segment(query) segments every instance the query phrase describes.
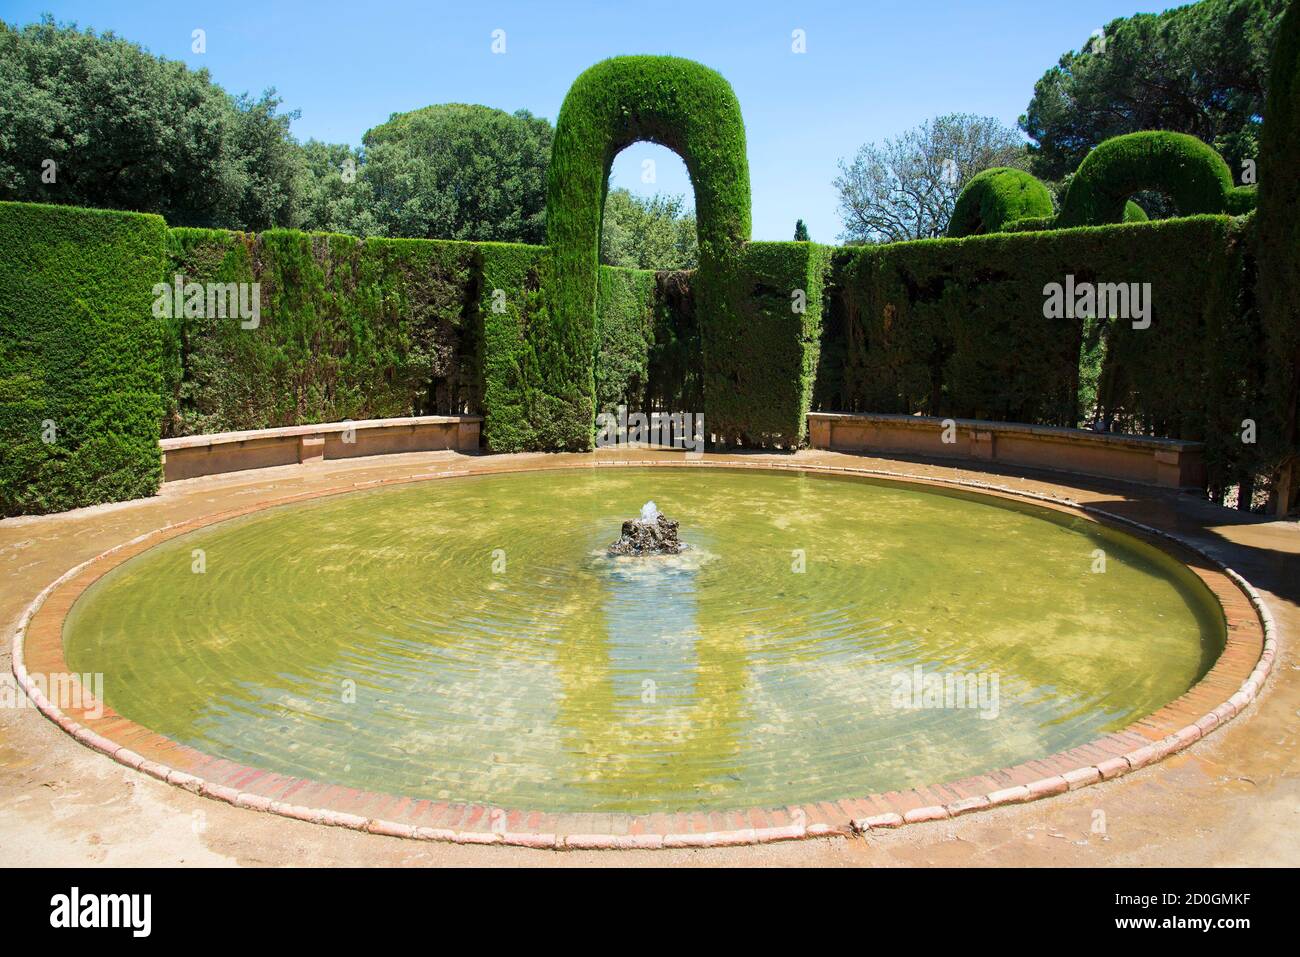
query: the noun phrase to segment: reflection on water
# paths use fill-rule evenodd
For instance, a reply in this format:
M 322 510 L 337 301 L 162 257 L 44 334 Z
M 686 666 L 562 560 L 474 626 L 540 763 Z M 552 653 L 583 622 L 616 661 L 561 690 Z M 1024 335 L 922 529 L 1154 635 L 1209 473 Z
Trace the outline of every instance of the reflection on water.
M 1156 550 L 1081 520 L 998 501 L 892 484 L 798 474 L 692 469 L 618 469 L 475 477 L 363 492 L 259 513 L 166 543 L 121 566 L 87 592 L 70 617 L 64 637 L 72 670 L 105 672 L 108 703 L 131 718 L 203 750 L 272 770 L 416 796 L 553 810 L 669 810 L 788 804 L 901 788 L 988 770 L 1071 747 L 1159 708 L 1198 679 L 1223 645 L 1223 620 L 1199 581 Z M 972 708 L 898 707 L 898 679 L 916 674 L 996 676 L 999 699 L 994 720 Z M 682 555 L 639 558 L 609 556 L 603 543 L 650 497 L 681 523 Z M 206 573 L 191 572 L 193 548 L 206 551 Z M 1107 552 L 1106 573 L 1092 573 L 1097 548 Z

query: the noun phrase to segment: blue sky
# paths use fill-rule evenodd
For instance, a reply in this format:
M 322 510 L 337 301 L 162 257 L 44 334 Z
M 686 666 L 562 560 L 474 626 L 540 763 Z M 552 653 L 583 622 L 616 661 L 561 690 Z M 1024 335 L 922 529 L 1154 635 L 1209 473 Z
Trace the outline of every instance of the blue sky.
M 443 2 L 304 2 L 223 0 L 218 3 L 0 0 L 0 18 L 23 24 L 49 11 L 59 20 L 118 33 L 164 56 L 209 69 L 214 79 L 233 93 L 276 87 L 289 108 L 302 110 L 294 135 L 357 144 L 366 130 L 396 113 L 439 102 L 479 103 L 511 111 L 522 107 L 553 121 L 570 83 L 584 68 L 608 56 L 626 53 L 667 53 L 694 58 L 720 71 L 736 89 L 746 121 L 754 205 L 754 239 L 790 239 L 797 217 L 805 219 L 813 239 L 830 243 L 841 230 L 833 182 L 839 158 L 848 158 L 865 142 L 883 139 L 946 111 L 992 115 L 1013 126 L 1030 99 L 1034 82 L 1065 50 L 1079 48 L 1091 32 L 1117 16 L 1158 11 L 1177 4 L 1119 0 L 913 0 L 909 2 L 689 2 L 506 2 L 502 0 Z M 686 170 L 674 153 L 648 144 L 634 144 L 616 160 L 611 183 L 642 193 L 691 193 Z M 191 53 L 191 33 L 206 30 L 207 53 Z M 791 52 L 793 30 L 805 30 L 807 53 Z M 492 54 L 492 32 L 505 30 L 506 53 Z M 655 159 L 655 183 L 642 183 L 643 160 Z

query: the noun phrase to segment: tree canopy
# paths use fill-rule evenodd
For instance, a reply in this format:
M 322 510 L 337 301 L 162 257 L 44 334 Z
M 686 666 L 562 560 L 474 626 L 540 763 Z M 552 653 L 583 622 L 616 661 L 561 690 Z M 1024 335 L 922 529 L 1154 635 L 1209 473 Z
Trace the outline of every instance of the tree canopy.
M 695 215 L 686 209 L 684 196 L 657 195 L 653 197 L 636 196 L 625 189 L 617 188 L 610 191 L 607 197 L 602 223 L 601 244 L 601 262 L 608 265 L 648 269 L 692 269 L 699 265 Z
M 522 109 L 512 114 L 482 105 L 443 104 L 391 116 L 387 122 L 366 132 L 358 182 L 374 226 L 388 236 L 534 243 L 545 243 L 546 175 L 554 133 L 550 123 Z
M 257 97 L 227 94 L 206 72 L 155 55 L 127 40 L 46 18 L 21 28 L 0 24 L 0 199 L 65 204 L 158 213 L 172 225 L 257 230 L 281 227 L 403 237 L 544 243 L 545 181 L 553 131 L 549 122 L 523 111 L 511 114 L 484 106 L 443 104 L 393 116 L 365 134 L 363 148 L 314 141 L 299 144 L 289 129 L 298 112 L 283 112 L 274 88 Z
M 192 71 L 179 62 L 153 56 L 139 46 L 114 36 L 57 24 L 49 17 L 20 29 L 0 27 L 0 199 L 61 203 L 158 213 L 175 225 L 222 226 L 261 229 L 292 219 L 301 159 L 288 127 L 295 114 L 279 112 L 280 100 L 272 88 L 257 98 L 231 96 L 211 81 L 206 70 Z
M 1031 140 L 1032 171 L 1044 179 L 1058 180 L 1075 170 L 1091 149 L 1110 137 L 1147 130 L 1164 130 L 1191 134 L 1217 148 L 1239 179 L 1242 160 L 1255 156 L 1262 119 L 1270 51 L 1287 0 L 1204 0 L 1158 14 L 1139 14 L 1109 22 L 1100 36 L 1091 37 L 1081 50 L 1068 52 L 1037 81 L 1032 99 L 1018 124 Z
M 840 175 L 834 181 L 845 229 L 840 238 L 850 243 L 903 241 L 943 236 L 946 230 L 958 196 L 966 182 L 984 170 L 995 167 L 1023 168 L 1027 163 L 1023 136 L 994 118 L 960 114 L 948 114 L 926 122 L 894 139 L 862 146 L 851 162 L 840 161 Z

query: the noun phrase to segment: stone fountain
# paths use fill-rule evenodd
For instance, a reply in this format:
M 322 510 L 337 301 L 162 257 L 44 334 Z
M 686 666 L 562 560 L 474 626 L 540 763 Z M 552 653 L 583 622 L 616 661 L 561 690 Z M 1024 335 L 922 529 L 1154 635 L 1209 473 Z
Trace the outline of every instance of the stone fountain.
M 620 539 L 609 546 L 609 554 L 638 556 L 651 555 L 677 555 L 687 547 L 678 540 L 678 522 L 670 520 L 657 510 L 656 504 L 652 501 L 643 505 L 639 518 L 623 522 Z

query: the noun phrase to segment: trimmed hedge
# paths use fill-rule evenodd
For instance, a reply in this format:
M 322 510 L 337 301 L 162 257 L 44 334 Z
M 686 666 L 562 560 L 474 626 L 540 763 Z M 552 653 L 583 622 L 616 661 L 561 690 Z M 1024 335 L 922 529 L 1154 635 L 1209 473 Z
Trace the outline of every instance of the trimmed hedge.
M 1256 193 L 1234 186 L 1223 159 L 1194 138 L 1170 133 L 1133 134 L 1102 143 L 1079 167 L 1056 218 L 1045 186 L 1019 170 L 994 169 L 975 177 L 960 196 L 948 239 L 841 250 L 805 242 L 750 243 L 750 197 L 744 126 L 733 90 L 720 75 L 696 63 L 671 57 L 620 57 L 595 65 L 575 81 L 560 112 L 548 182 L 548 246 L 375 239 L 275 230 L 260 235 L 167 228 L 156 217 L 17 204 L 0 205 L 0 308 L 0 435 L 7 445 L 0 476 L 1 514 L 51 510 L 151 493 L 158 484 L 157 425 L 168 435 L 419 413 L 482 412 L 486 446 L 496 452 L 591 448 L 596 411 L 617 407 L 706 413 L 706 429 L 725 444 L 793 448 L 804 442 L 808 407 L 1073 424 L 1097 414 L 1122 429 L 1206 440 L 1214 489 L 1295 455 L 1300 374 L 1298 192 L 1288 165 L 1300 115 L 1296 12 L 1289 11 L 1279 43 L 1263 153 L 1259 220 L 1206 214 L 1150 224 L 1128 196 L 1149 188 L 1168 192 L 1182 212 L 1249 213 Z M 695 272 L 656 273 L 598 266 L 600 223 L 610 167 L 618 151 L 638 139 L 661 143 L 682 155 L 695 185 L 701 268 Z M 1109 317 L 1044 318 L 1045 287 L 1069 276 L 1077 283 L 1152 283 L 1153 313 L 1149 330 Z M 192 283 L 260 283 L 261 322 L 150 315 L 154 284 L 179 274 Z M 1263 454 L 1238 441 L 1240 419 L 1271 417 Z M 59 441 L 46 446 L 32 424 L 53 420 Z M 1259 248 L 1260 308 L 1254 303 L 1255 249 Z
M 728 295 L 739 306 L 737 324 L 729 341 L 731 363 L 725 377 L 715 368 L 711 381 L 706 365 L 705 392 L 706 431 L 725 444 L 794 448 L 803 443 L 819 359 L 825 279 L 833 249 L 819 244 L 788 242 L 752 242 L 745 247 L 742 266 Z M 709 354 L 707 330 L 723 331 L 721 322 L 703 323 L 706 363 Z
M 162 334 L 151 310 L 153 288 L 163 275 L 164 222 L 159 216 L 71 207 L 0 202 L 0 425 L 0 516 L 53 512 L 155 494 L 161 479 L 161 458 L 157 442 L 162 409 Z
M 1300 147 L 1300 4 L 1290 4 L 1279 27 L 1272 62 L 1259 157 L 1258 250 L 1258 306 L 1267 349 L 1267 383 L 1268 407 L 1255 417 L 1268 422 L 1261 435 L 1262 450 L 1272 471 L 1293 468 L 1300 446 L 1300 238 L 1300 178 L 1294 169 Z
M 1234 189 L 1231 171 L 1217 151 L 1194 136 L 1164 131 L 1147 131 L 1118 136 L 1101 143 L 1086 156 L 1071 181 L 1062 203 L 1057 225 L 1062 228 L 1122 222 L 1130 195 L 1155 188 L 1165 193 L 1173 200 L 1181 216 L 1222 213 L 1228 209 L 1228 196 Z
M 172 230 L 170 270 L 198 282 L 260 282 L 263 307 L 259 329 L 245 330 L 230 320 L 187 320 L 173 325 L 168 378 L 169 434 L 263 428 L 278 425 L 406 415 L 478 413 L 485 415 L 484 442 L 492 452 L 515 452 L 557 447 L 564 433 L 545 415 L 536 348 L 537 329 L 545 325 L 548 248 L 516 244 L 423 240 L 367 239 L 279 230 L 257 235 L 210 230 Z
M 169 281 L 260 284 L 261 316 L 255 329 L 233 318 L 172 318 L 171 323 L 167 435 L 265 428 L 326 421 L 465 412 L 481 406 L 474 317 L 477 306 L 468 296 L 476 264 L 476 250 L 470 243 L 376 239 L 276 230 L 254 235 L 216 230 L 176 229 L 168 234 Z
M 548 448 L 585 449 L 592 446 L 595 408 L 594 364 L 600 224 L 610 167 L 617 153 L 635 141 L 646 140 L 666 146 L 681 155 L 694 183 L 700 259 L 694 290 L 699 299 L 706 402 L 715 421 L 714 400 L 723 406 L 740 370 L 732 349 L 747 334 L 727 293 L 750 232 L 750 192 L 744 126 L 736 96 L 724 77 L 700 64 L 673 56 L 630 56 L 603 60 L 580 75 L 567 93 L 558 118 L 548 180 L 547 230 L 554 261 L 550 307 L 543 325 L 530 333 L 538 356 L 540 378 L 536 412 L 553 426 L 546 437 Z
M 540 331 L 548 326 L 546 290 L 553 260 L 547 247 L 502 243 L 476 243 L 479 274 L 475 290 L 482 345 L 483 411 L 483 440 L 490 452 L 517 452 L 553 448 L 568 433 L 569 423 L 548 417 L 547 403 L 540 401 L 542 383 L 537 348 Z
M 818 407 L 855 411 L 898 412 L 1075 426 L 1096 412 L 1131 431 L 1205 440 L 1219 482 L 1241 459 L 1235 432 L 1222 429 L 1250 392 L 1244 270 L 1249 223 L 1223 216 L 1205 216 L 1150 223 L 923 241 L 836 251 L 833 262 L 822 375 L 817 391 Z M 1068 274 L 1080 283 L 1152 283 L 1151 328 L 1136 331 L 1124 320 L 1049 319 L 1044 316 L 1045 286 L 1065 282 Z
M 982 171 L 971 179 L 962 190 L 956 202 L 946 235 L 952 238 L 1004 231 L 1012 223 L 1027 219 L 1039 220 L 1049 218 L 1055 213 L 1051 193 L 1043 183 L 1029 173 L 1009 167 L 996 167 Z
M 422 414 L 484 413 L 484 442 L 492 452 L 515 452 L 557 447 L 564 436 L 545 415 L 535 342 L 536 329 L 545 322 L 548 249 L 516 244 L 374 239 L 278 230 L 256 235 L 213 230 L 177 229 L 169 234 L 169 272 L 196 282 L 260 282 L 263 307 L 260 326 L 249 331 L 230 319 L 173 319 L 168 353 L 166 434 L 225 431 L 305 423 Z M 638 406 L 647 387 L 647 363 L 655 316 L 655 276 L 650 272 L 603 267 L 597 369 L 607 403 Z

